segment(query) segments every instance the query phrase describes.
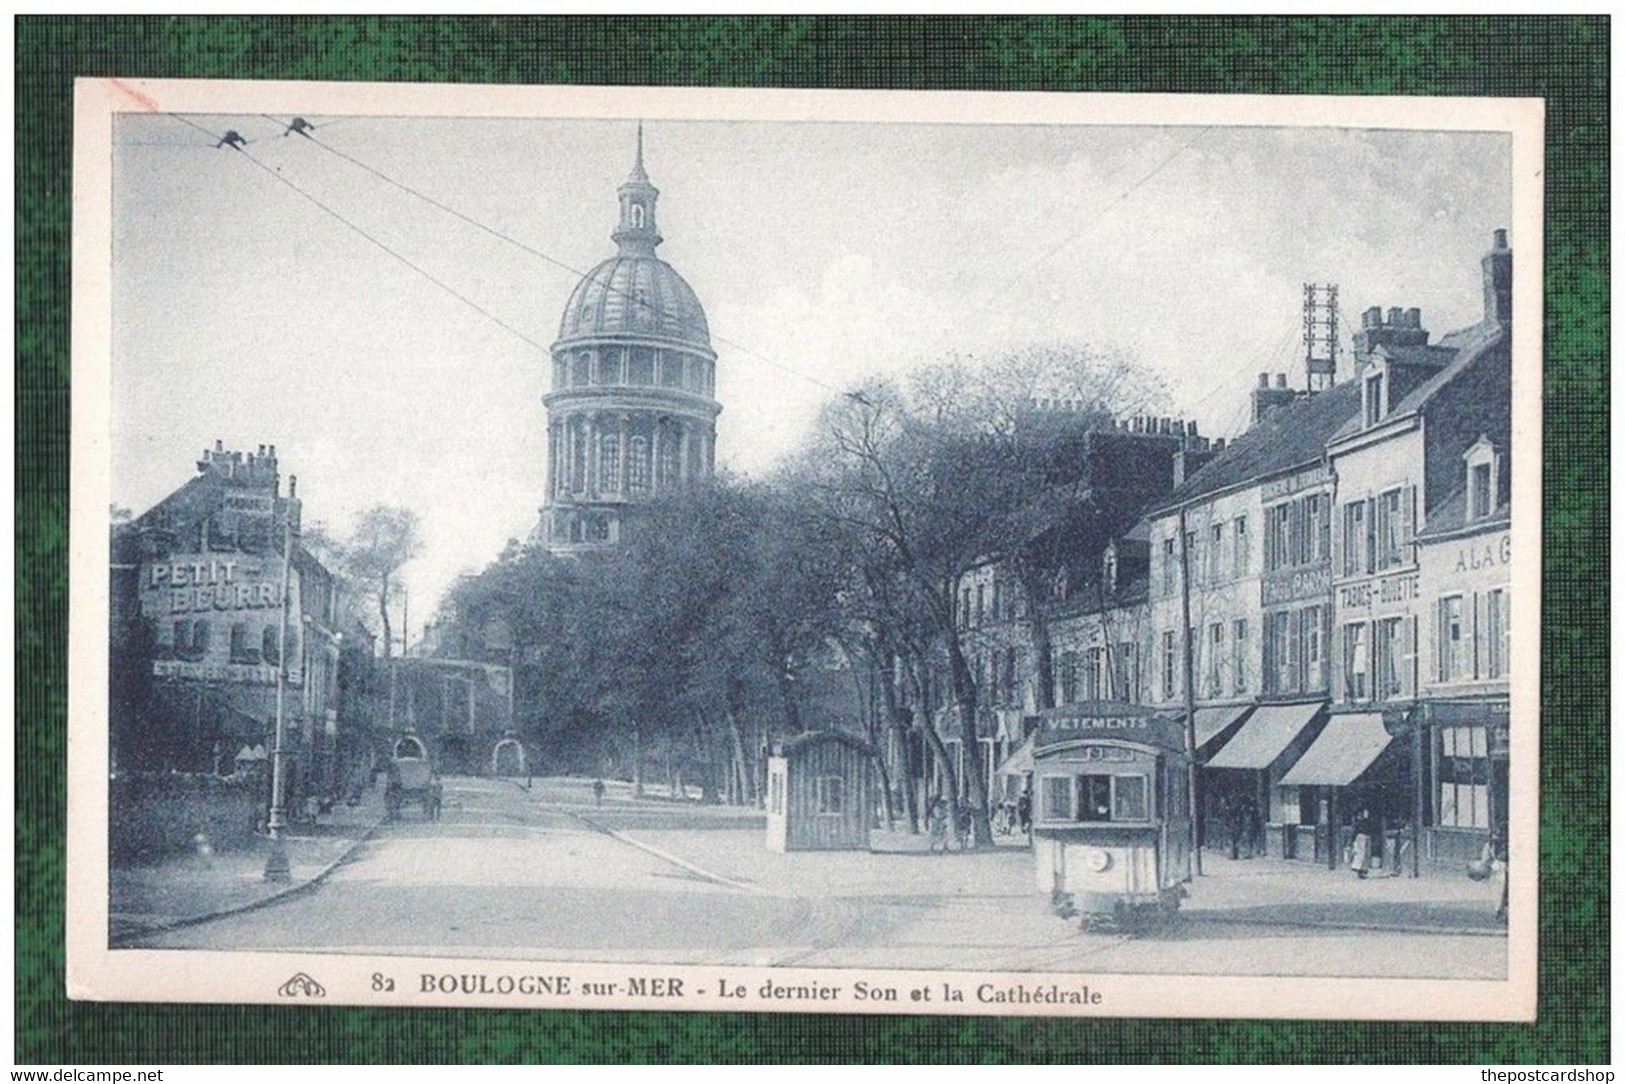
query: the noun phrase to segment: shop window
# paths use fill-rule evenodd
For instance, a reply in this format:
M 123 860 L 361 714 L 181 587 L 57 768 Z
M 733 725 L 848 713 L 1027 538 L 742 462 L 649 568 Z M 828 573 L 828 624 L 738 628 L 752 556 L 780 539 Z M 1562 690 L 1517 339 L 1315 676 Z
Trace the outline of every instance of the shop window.
M 1482 727 L 1444 727 L 1439 730 L 1439 754 L 1437 768 L 1439 792 L 1438 824 L 1442 827 L 1477 829 L 1488 829 L 1490 822 L 1488 803 L 1490 774 L 1487 746 L 1487 730 Z
M 818 776 L 815 781 L 815 795 L 818 815 L 840 815 L 844 810 L 843 779 L 839 776 Z

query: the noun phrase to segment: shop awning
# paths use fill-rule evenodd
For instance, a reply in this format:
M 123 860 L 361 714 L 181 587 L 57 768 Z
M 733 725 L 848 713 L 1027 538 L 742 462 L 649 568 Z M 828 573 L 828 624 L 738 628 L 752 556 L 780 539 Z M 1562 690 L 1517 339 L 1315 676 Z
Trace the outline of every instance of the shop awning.
M 1354 782 L 1365 772 L 1394 739 L 1386 729 L 1381 712 L 1333 716 L 1311 746 L 1281 780 L 1282 785 L 1320 785 L 1343 786 Z
M 1273 764 L 1323 708 L 1321 702 L 1294 704 L 1268 704 L 1259 706 L 1245 724 L 1205 763 L 1208 768 L 1243 769 L 1262 770 Z
M 1198 751 L 1230 727 L 1252 708 L 1251 703 L 1237 706 L 1198 708 L 1195 713 L 1195 746 Z

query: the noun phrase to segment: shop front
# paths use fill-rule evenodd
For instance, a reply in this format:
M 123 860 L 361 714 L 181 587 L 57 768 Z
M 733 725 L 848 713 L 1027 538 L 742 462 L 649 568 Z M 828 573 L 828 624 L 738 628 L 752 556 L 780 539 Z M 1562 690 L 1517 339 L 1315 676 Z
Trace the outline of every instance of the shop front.
M 1259 704 L 1236 731 L 1206 761 L 1200 770 L 1212 822 L 1203 845 L 1240 856 L 1260 852 L 1276 858 L 1313 858 L 1316 853 L 1313 818 L 1308 819 L 1309 836 L 1303 835 L 1303 816 L 1296 793 L 1279 785 L 1282 777 L 1317 737 L 1326 720 L 1324 699 L 1309 701 Z
M 1459 869 L 1482 858 L 1487 846 L 1501 859 L 1507 858 L 1509 787 L 1509 701 L 1505 696 L 1426 701 L 1419 707 L 1432 752 L 1426 795 L 1431 812 L 1424 842 L 1424 858 L 1439 868 Z
M 1341 864 L 1360 826 L 1370 833 L 1372 867 L 1393 875 L 1408 866 L 1414 872 L 1413 849 L 1415 844 L 1412 758 L 1415 730 L 1409 710 L 1392 708 L 1386 711 L 1358 711 L 1331 715 L 1315 740 L 1281 779 L 1281 791 L 1292 796 L 1314 826 L 1314 858 L 1332 869 Z

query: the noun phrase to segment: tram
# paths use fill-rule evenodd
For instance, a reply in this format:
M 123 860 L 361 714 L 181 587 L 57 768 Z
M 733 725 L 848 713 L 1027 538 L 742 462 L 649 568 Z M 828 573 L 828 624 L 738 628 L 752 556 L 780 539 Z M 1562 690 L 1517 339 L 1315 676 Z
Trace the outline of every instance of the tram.
M 1132 705 L 1107 702 L 1084 702 L 1044 711 L 1034 745 L 1033 831 L 1036 883 L 1062 917 L 1081 915 L 1084 928 L 1107 926 L 1133 931 L 1177 910 L 1191 875 L 1193 832 L 1188 795 L 1189 757 L 1180 718 Z

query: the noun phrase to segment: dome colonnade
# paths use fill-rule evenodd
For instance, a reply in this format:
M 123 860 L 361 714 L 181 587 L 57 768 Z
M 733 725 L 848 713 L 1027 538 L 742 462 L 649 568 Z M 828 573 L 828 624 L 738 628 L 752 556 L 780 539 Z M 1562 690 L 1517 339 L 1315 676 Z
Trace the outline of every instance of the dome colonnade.
M 542 525 L 548 547 L 558 553 L 597 548 L 620 541 L 632 526 L 636 504 L 713 474 L 715 456 L 715 420 L 722 408 L 715 398 L 715 360 L 703 307 L 689 284 L 654 252 L 662 240 L 656 222 L 657 191 L 643 170 L 641 127 L 636 164 L 619 190 L 620 218 L 612 237 L 620 250 L 581 279 L 566 305 L 552 353 L 552 390 L 543 398 L 548 420 L 548 482 Z

